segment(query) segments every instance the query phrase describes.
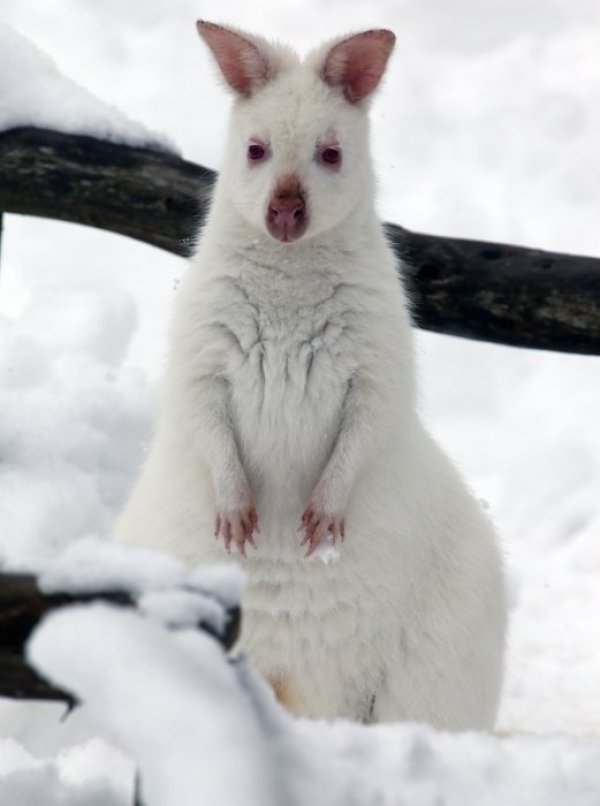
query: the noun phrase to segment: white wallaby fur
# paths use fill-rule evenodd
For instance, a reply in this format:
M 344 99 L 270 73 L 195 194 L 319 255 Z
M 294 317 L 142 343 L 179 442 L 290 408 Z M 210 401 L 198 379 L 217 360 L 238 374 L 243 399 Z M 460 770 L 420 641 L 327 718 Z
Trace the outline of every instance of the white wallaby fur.
M 302 62 L 291 50 L 235 30 L 202 22 L 197 25 L 235 98 L 226 151 L 209 215 L 187 275 L 177 294 L 157 431 L 142 472 L 115 532 L 120 540 L 164 548 L 190 564 L 236 561 L 247 571 L 242 646 L 290 710 L 301 715 L 369 721 L 413 720 L 453 730 L 493 727 L 502 677 L 505 617 L 502 565 L 492 528 L 450 462 L 422 426 L 416 410 L 411 327 L 396 262 L 374 211 L 374 176 L 369 151 L 368 105 L 395 42 L 389 31 L 370 31 L 327 44 Z

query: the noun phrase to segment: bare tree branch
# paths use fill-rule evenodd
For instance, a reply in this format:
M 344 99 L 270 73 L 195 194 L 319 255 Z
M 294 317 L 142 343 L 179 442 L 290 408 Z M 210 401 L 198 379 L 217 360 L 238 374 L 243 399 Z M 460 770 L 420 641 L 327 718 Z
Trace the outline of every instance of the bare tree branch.
M 412 233 L 392 225 L 386 225 L 388 234 L 397 254 L 404 260 L 404 275 L 413 305 L 413 320 L 419 327 L 445 334 L 521 347 L 600 355 L 600 259 L 550 252 L 503 244 Z
M 46 217 L 83 224 L 129 236 L 183 256 L 192 254 L 194 238 L 210 199 L 215 173 L 168 153 L 117 144 L 85 136 L 69 135 L 49 130 L 20 127 L 0 134 L 0 211 Z
M 519 346 L 600 355 L 600 260 L 514 246 L 419 234 L 389 223 L 385 228 L 396 253 L 403 262 L 402 272 L 412 299 L 414 321 L 419 327 L 443 333 Z M 189 256 L 209 203 L 216 173 L 170 154 L 41 129 L 23 128 L 0 133 L 0 210 L 76 222 L 121 233 L 183 256 Z

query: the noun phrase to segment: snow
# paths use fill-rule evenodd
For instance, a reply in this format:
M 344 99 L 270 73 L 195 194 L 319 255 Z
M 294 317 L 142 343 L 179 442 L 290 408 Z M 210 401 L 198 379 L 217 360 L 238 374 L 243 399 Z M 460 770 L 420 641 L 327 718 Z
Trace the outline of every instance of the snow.
M 43 762 L 33 757 L 11 738 L 0 740 L 0 803 L 12 806 L 31 806 L 36 803 L 45 806 L 132 806 L 131 764 L 123 753 L 96 739 L 62 754 L 55 763 Z M 101 770 L 111 770 L 110 778 Z
M 245 575 L 238 566 L 227 563 L 198 568 L 190 572 L 187 578 L 189 587 L 199 592 L 215 596 L 227 607 L 231 608 L 239 604 L 242 598 L 245 586 Z
M 240 806 L 278 804 L 286 801 L 279 799 L 277 777 L 247 696 L 238 684 L 235 668 L 227 663 L 217 642 L 203 634 L 169 634 L 163 627 L 139 615 L 98 603 L 57 612 L 49 617 L 30 642 L 28 652 L 33 664 L 55 682 L 61 681 L 86 702 L 95 718 L 111 730 L 138 761 L 146 806 L 195 806 L 200 803 Z
M 562 736 L 541 741 L 527 737 L 499 738 L 474 734 L 441 734 L 426 726 L 404 725 L 366 727 L 342 722 L 328 724 L 291 718 L 276 705 L 271 691 L 251 671 L 243 658 L 231 665 L 212 640 L 197 632 L 172 633 L 134 613 L 99 603 L 60 611 L 48 617 L 29 643 L 28 653 L 35 666 L 50 679 L 86 701 L 93 714 L 138 761 L 146 806 L 170 806 L 202 803 L 253 806 L 318 803 L 322 806 L 362 806 L 367 803 L 463 806 L 467 804 L 568 804 L 587 806 L 598 804 L 597 763 L 600 741 L 579 742 Z
M 511 633 L 499 736 L 439 735 L 423 727 L 308 724 L 282 716 L 239 666 L 223 686 L 250 696 L 252 708 L 240 705 L 240 718 L 259 748 L 267 746 L 302 802 L 461 803 L 598 804 L 597 766 L 600 731 L 600 502 L 600 359 L 513 349 L 418 333 L 423 416 L 489 508 L 503 540 L 511 592 Z M 344 31 L 385 25 L 397 30 L 398 46 L 387 81 L 373 110 L 373 146 L 379 170 L 382 216 L 417 230 L 600 256 L 600 63 L 600 5 L 586 0 L 505 0 L 501 4 L 474 0 L 405 0 L 398 4 L 328 3 L 281 4 L 266 0 L 243 6 L 233 0 L 205 0 L 201 14 L 306 47 Z M 4 216 L 0 290 L 0 559 L 10 568 L 43 567 L 77 538 L 107 535 L 143 458 L 155 411 L 155 382 L 161 370 L 167 316 L 184 264 L 175 257 L 114 235 L 58 223 Z M 191 160 L 218 168 L 229 102 L 193 29 L 198 7 L 190 0 L 135 0 L 94 5 L 65 0 L 40 5 L 4 0 L 1 17 L 58 62 L 62 72 L 143 122 L 148 131 L 169 131 Z M 105 771 L 122 800 L 125 780 L 103 753 L 114 747 L 102 732 L 97 758 L 78 750 L 101 728 L 82 710 L 62 722 L 59 706 L 6 703 L 0 715 L 0 740 L 0 760 L 15 757 L 15 739 L 25 755 L 21 769 L 4 771 L 0 801 L 18 805 L 16 785 L 29 787 L 29 804 L 55 791 L 58 806 L 79 802 L 64 774 L 66 753 L 80 785 L 99 792 Z M 97 101 L 75 101 L 75 90 L 39 52 L 5 27 L 0 34 L 0 129 L 18 105 L 23 113 L 53 115 L 37 125 L 61 126 L 93 116 L 98 131 L 128 128 Z M 155 619 L 177 603 L 151 604 L 143 624 L 160 639 L 174 666 L 197 667 L 190 637 L 168 635 Z M 194 708 L 212 708 L 224 661 L 213 656 L 194 696 Z M 226 754 L 231 782 L 256 748 L 235 743 Z M 137 645 L 146 646 L 136 620 L 115 629 Z M 128 728 L 111 720 L 110 731 L 125 745 Z M 197 754 L 189 769 L 211 775 L 211 767 Z M 137 676 L 131 697 L 144 697 L 145 685 Z M 233 602 L 241 582 L 228 581 Z M 80 635 L 97 638 L 89 623 Z
M 184 591 L 156 591 L 142 595 L 138 601 L 138 607 L 142 613 L 170 627 L 185 628 L 192 628 L 202 623 L 218 634 L 223 634 L 226 626 L 225 612 L 217 602 L 195 592 L 183 590 Z
M 178 151 L 169 138 L 151 133 L 146 127 L 132 120 L 112 105 L 102 102 L 78 84 L 62 75 L 48 56 L 8 25 L 0 23 L 0 131 L 22 126 L 31 126 L 53 129 L 68 133 L 88 135 L 113 142 L 148 147 L 165 151 Z
M 245 583 L 245 575 L 238 566 L 231 564 L 197 568 L 191 571 L 176 559 L 159 551 L 139 546 L 132 547 L 96 537 L 84 537 L 72 542 L 56 556 L 37 569 L 39 589 L 45 594 L 66 593 L 74 595 L 86 595 L 102 592 L 124 592 L 130 594 L 143 614 L 173 628 L 195 627 L 202 623 L 218 634 L 224 634 L 227 618 L 227 608 L 239 606 Z
M 324 541 L 318 546 L 308 559 L 309 562 L 319 560 L 324 564 L 334 563 L 338 561 L 340 557 L 340 550 L 334 543 L 332 535 L 328 535 Z
M 103 590 L 126 591 L 134 595 L 153 590 L 183 586 L 188 572 L 184 566 L 174 558 L 153 549 L 141 547 L 130 548 L 120 544 L 93 538 L 85 538 L 73 542 L 55 558 L 49 562 L 40 575 L 38 583 L 41 591 L 46 594 L 61 592 L 76 594 L 87 594 Z
M 0 495 L 1 532 L 0 537 L 0 557 L 12 569 L 38 567 L 78 536 L 107 533 L 112 518 L 125 498 L 132 470 L 141 460 L 153 409 L 149 385 L 140 369 L 121 365 L 135 324 L 135 307 L 128 295 L 117 289 L 95 292 L 42 285 L 34 288 L 18 319 L 0 314 L 0 441 L 2 457 Z

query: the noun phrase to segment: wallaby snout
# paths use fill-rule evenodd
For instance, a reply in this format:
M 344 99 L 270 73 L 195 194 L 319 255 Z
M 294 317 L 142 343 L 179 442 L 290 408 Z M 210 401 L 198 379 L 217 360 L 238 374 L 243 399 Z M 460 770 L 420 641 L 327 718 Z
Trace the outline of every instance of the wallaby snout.
M 266 217 L 266 223 L 269 233 L 276 239 L 283 242 L 291 242 L 300 238 L 306 230 L 308 223 L 308 218 L 306 206 L 306 193 L 297 177 L 290 175 L 282 178 L 278 183 L 269 202 Z

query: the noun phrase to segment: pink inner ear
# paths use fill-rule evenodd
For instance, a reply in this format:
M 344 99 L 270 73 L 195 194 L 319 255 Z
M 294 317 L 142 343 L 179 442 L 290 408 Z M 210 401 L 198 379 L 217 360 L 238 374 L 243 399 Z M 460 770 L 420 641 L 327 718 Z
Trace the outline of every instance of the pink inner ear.
M 197 26 L 198 31 L 212 52 L 224 77 L 229 85 L 235 90 L 245 96 L 250 96 L 256 86 L 266 80 L 269 70 L 269 66 L 266 58 L 255 44 L 236 32 L 208 22 L 198 21 Z
M 368 96 L 378 85 L 382 77 L 395 42 L 395 35 L 389 30 L 374 30 L 358 34 L 335 45 L 327 54 L 321 75 L 324 81 L 331 86 L 341 87 L 348 101 L 355 104 Z

